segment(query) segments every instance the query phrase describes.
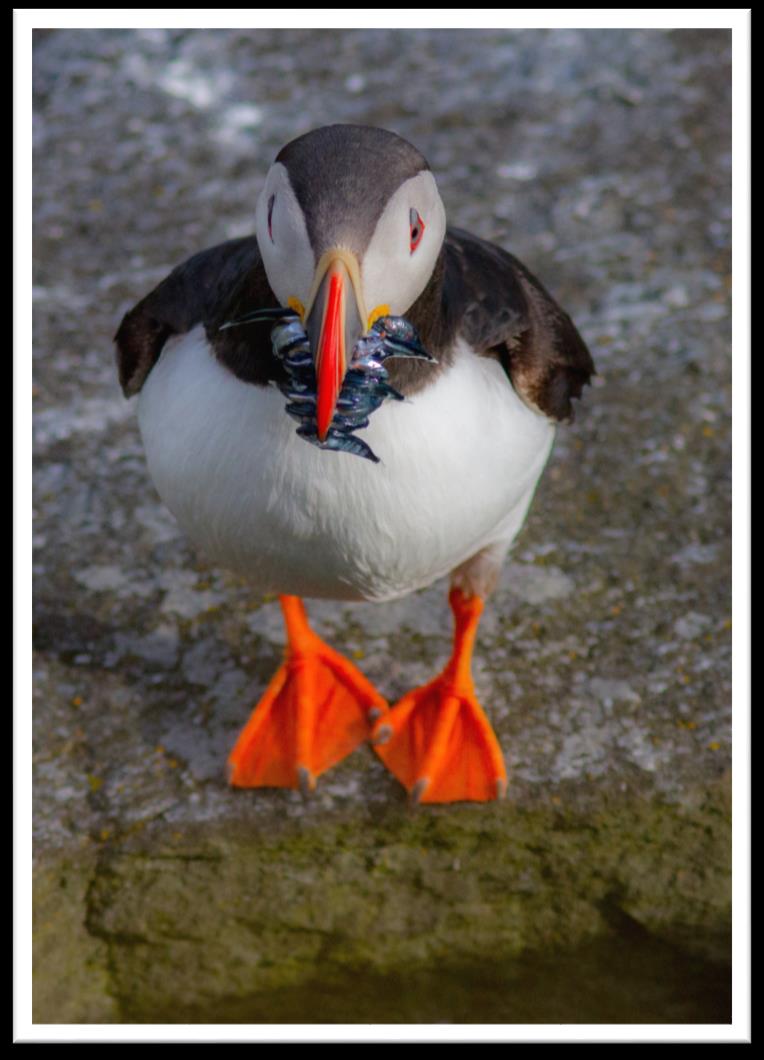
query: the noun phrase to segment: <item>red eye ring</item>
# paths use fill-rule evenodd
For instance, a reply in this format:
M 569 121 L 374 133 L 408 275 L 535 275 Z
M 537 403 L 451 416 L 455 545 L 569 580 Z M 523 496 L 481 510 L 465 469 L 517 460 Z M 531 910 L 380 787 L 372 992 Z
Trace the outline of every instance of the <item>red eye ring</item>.
M 416 209 L 410 208 L 410 253 L 413 254 L 421 241 L 425 228 L 425 224 L 421 217 Z

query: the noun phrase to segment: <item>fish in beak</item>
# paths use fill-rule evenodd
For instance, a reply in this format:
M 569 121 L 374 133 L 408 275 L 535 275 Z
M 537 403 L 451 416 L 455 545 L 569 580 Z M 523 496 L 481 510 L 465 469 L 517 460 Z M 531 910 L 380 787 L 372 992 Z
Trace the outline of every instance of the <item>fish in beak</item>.
M 343 381 L 356 343 L 366 333 L 368 321 L 363 299 L 358 262 L 352 252 L 339 248 L 333 248 L 323 254 L 317 266 L 305 316 L 305 326 L 314 355 L 314 364 L 317 383 L 316 428 L 319 440 L 325 440 L 334 416 Z
M 316 268 L 306 307 L 297 297 L 288 296 L 286 305 L 260 307 L 221 325 L 219 330 L 259 323 L 270 323 L 273 354 L 285 367 L 287 378 L 275 383 L 288 400 L 284 410 L 300 423 L 296 434 L 323 449 L 339 450 L 380 462 L 368 444 L 353 433 L 368 426 L 370 415 L 387 399 L 402 401 L 404 396 L 390 385 L 384 363 L 389 358 L 412 358 L 435 364 L 435 359 L 424 349 L 414 326 L 403 317 L 391 316 L 388 304 L 377 305 L 367 316 L 361 286 L 357 257 L 344 248 L 333 248 L 322 256 Z

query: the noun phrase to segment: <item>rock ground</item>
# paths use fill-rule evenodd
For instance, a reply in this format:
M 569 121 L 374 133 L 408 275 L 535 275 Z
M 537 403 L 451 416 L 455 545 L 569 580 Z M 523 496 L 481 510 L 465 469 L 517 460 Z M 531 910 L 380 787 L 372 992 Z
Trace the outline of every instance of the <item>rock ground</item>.
M 554 1010 L 512 1003 L 522 959 L 538 980 L 549 981 L 548 954 L 579 953 L 592 985 L 609 979 L 613 953 L 650 951 L 642 988 L 702 959 L 711 977 L 697 981 L 697 1006 L 648 993 L 625 1020 L 706 1022 L 709 989 L 722 1013 L 729 929 L 730 597 L 730 39 L 727 31 L 58 31 L 37 32 L 34 53 L 35 276 L 34 371 L 34 812 L 37 958 L 35 1016 L 39 1022 L 151 1021 L 388 1020 L 527 1021 L 599 1010 L 591 997 Z M 249 231 L 261 179 L 283 142 L 332 120 L 385 125 L 416 143 L 432 163 L 452 222 L 504 245 L 528 265 L 569 311 L 591 347 L 599 371 L 571 426 L 561 429 L 549 468 L 480 630 L 476 683 L 506 753 L 511 793 L 503 805 L 408 809 L 402 790 L 365 747 L 321 779 L 317 794 L 231 791 L 224 781 L 225 754 L 281 655 L 279 607 L 193 552 L 148 481 L 133 409 L 118 390 L 110 340 L 123 313 L 191 252 Z M 430 677 L 447 655 L 451 631 L 444 583 L 387 606 L 311 603 L 316 629 L 358 662 L 391 700 Z M 326 983 L 353 986 L 353 1000 L 328 1003 Z

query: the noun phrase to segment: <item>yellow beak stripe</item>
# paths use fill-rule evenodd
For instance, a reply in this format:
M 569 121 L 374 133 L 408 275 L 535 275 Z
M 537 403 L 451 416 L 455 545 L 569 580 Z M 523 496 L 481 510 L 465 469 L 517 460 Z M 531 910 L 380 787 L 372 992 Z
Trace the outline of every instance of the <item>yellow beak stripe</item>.
M 382 317 L 390 314 L 390 307 L 386 304 L 381 304 L 373 309 L 368 316 L 367 325 L 367 331 L 370 330 L 375 321 Z
M 390 314 L 390 308 L 388 304 L 380 304 L 370 312 L 367 321 L 367 331 L 371 329 L 376 320 L 382 317 Z M 298 314 L 302 323 L 304 324 L 305 318 L 305 308 L 301 301 L 294 297 L 290 297 L 287 301 L 288 306 Z

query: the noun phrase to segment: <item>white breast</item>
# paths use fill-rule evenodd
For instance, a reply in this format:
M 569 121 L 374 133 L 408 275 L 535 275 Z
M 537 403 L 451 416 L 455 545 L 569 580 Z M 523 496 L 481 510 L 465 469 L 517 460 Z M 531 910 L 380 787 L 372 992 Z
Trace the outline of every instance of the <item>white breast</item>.
M 553 424 L 524 405 L 493 358 L 478 358 L 463 349 L 435 382 L 405 402 L 386 402 L 371 418 L 370 426 L 359 433 L 381 459 L 379 465 L 346 453 L 321 450 L 295 435 L 296 424 L 284 411 L 285 399 L 275 387 L 260 388 L 240 381 L 213 359 L 201 327 L 167 345 L 144 385 L 139 401 L 139 421 L 151 475 L 160 495 L 187 534 L 211 560 L 246 575 L 261 591 L 343 599 L 388 599 L 419 588 L 444 575 L 489 544 L 510 539 L 518 529 L 553 443 Z

